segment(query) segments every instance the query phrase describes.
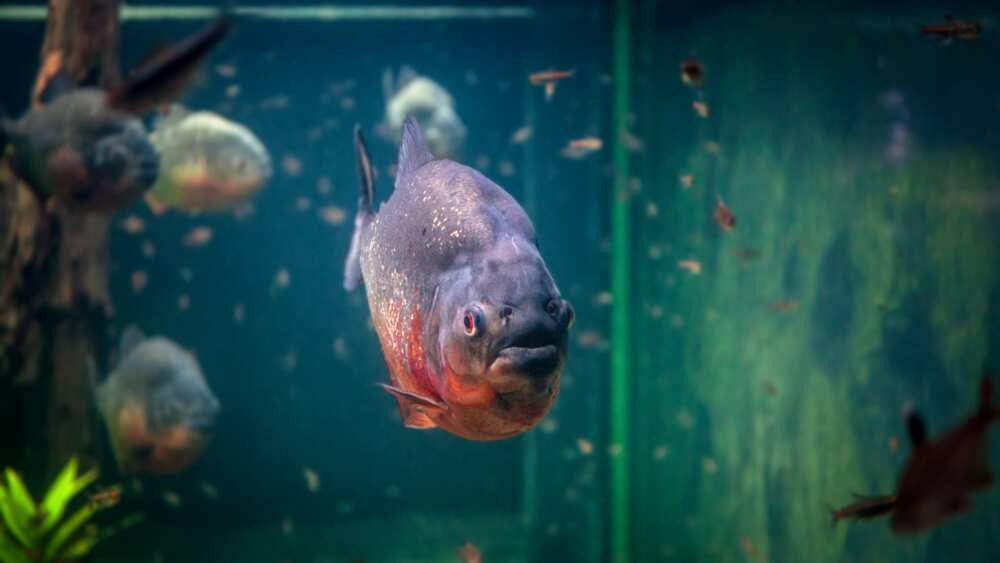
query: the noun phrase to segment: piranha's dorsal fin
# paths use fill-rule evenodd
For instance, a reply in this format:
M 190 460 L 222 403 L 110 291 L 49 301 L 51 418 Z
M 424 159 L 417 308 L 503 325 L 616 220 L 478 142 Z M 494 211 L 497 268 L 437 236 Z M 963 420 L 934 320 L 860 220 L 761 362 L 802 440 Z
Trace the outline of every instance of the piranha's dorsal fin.
M 133 70 L 123 83 L 110 92 L 108 98 L 110 106 L 121 111 L 139 115 L 179 98 L 182 93 L 192 80 L 201 64 L 215 46 L 227 35 L 233 19 L 230 13 L 224 12 L 204 29 Z
M 447 410 L 447 406 L 433 399 L 386 384 L 378 384 L 384 389 L 395 397 L 398 401 L 405 426 L 414 429 L 429 429 L 437 427 L 431 415 L 442 413 Z
M 146 338 L 145 334 L 135 325 L 130 324 L 125 327 L 120 338 L 117 356 L 117 362 L 119 363 L 139 346 Z
M 368 230 L 374 216 L 372 205 L 374 194 L 374 171 L 369 154 L 360 125 L 356 125 L 354 129 L 354 136 L 360 186 L 360 190 L 353 234 L 350 249 L 345 263 L 344 280 L 344 288 L 348 291 L 352 291 L 362 282 L 361 260 L 361 244 L 364 233 Z
M 906 420 L 907 428 L 912 447 L 918 448 L 927 443 L 927 432 L 926 425 L 921 415 L 915 409 L 907 415 Z
M 396 186 L 400 186 L 400 181 L 427 163 L 433 161 L 433 156 L 429 150 L 416 119 L 412 115 L 407 117 L 404 123 L 398 158 L 396 181 Z

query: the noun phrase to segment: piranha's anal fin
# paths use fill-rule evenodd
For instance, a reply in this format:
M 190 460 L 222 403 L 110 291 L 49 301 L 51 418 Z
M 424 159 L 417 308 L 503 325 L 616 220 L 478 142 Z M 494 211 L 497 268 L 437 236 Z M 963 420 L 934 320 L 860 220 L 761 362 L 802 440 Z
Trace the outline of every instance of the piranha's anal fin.
M 360 125 L 355 125 L 354 136 L 360 186 L 360 190 L 353 234 L 350 248 L 345 264 L 344 279 L 343 286 L 348 291 L 352 291 L 362 282 L 361 259 L 361 245 L 363 236 L 367 231 L 374 217 L 372 203 L 374 196 L 374 170 Z
M 415 393 L 409 392 L 387 384 L 378 384 L 384 389 L 395 397 L 398 401 L 405 426 L 412 429 L 429 429 L 437 427 L 431 415 L 441 413 L 447 410 L 447 406 L 433 399 Z
M 411 115 L 404 122 L 398 157 L 396 184 L 398 188 L 401 180 L 427 163 L 435 159 L 429 149 L 416 119 Z

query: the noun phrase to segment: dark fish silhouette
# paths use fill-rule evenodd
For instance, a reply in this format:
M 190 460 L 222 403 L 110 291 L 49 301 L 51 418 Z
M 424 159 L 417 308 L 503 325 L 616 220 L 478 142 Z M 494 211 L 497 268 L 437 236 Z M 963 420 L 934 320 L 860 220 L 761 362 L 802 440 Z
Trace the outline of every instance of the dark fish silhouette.
M 439 427 L 467 439 L 488 440 L 507 438 L 529 430 L 549 411 L 558 394 L 573 309 L 561 296 L 538 250 L 531 221 L 511 196 L 476 170 L 449 160 L 434 160 L 413 117 L 404 122 L 394 193 L 376 214 L 372 209 L 374 173 L 359 127 L 354 130 L 362 187 L 351 250 L 345 266 L 345 286 L 349 291 L 364 281 L 372 317 L 390 371 L 391 385 L 382 386 L 397 398 L 405 424 L 413 429 Z
M 937 36 L 944 41 L 949 42 L 954 39 L 973 40 L 977 38 L 982 30 L 981 24 L 975 21 L 958 20 L 951 16 L 945 16 L 945 23 L 933 25 L 922 26 L 920 31 L 924 34 Z
M 987 463 L 987 437 L 991 425 L 1000 419 L 1000 408 L 992 403 L 993 380 L 985 375 L 980 385 L 980 407 L 961 424 L 932 441 L 928 441 L 926 427 L 921 416 L 915 410 L 907 416 L 907 426 L 913 449 L 904 469 L 895 495 L 860 497 L 855 503 L 833 511 L 834 521 L 847 518 L 866 519 L 891 514 L 891 527 L 896 534 L 910 534 L 920 532 L 971 509 L 970 494 L 991 487 L 995 480 Z
M 913 449 L 898 486 L 897 501 L 892 517 L 892 528 L 896 533 L 905 534 L 919 532 L 971 509 L 970 494 L 991 487 L 995 480 L 988 465 L 987 437 L 990 427 L 1000 419 L 1000 408 L 992 403 L 993 383 L 992 378 L 984 376 L 980 386 L 980 404 L 978 409 L 958 426 L 933 440 L 928 440 L 926 427 L 921 416 L 914 410 L 907 418 L 907 425 Z
M 12 147 L 14 171 L 42 197 L 57 196 L 66 204 L 88 210 L 113 212 L 132 203 L 154 183 L 159 169 L 158 157 L 139 118 L 145 112 L 179 95 L 201 62 L 229 29 L 228 18 L 223 16 L 202 32 L 137 69 L 121 84 L 110 91 L 90 87 L 77 89 L 64 69 L 50 79 L 41 95 L 44 105 L 14 121 L 4 120 L 0 125 L 0 145 Z

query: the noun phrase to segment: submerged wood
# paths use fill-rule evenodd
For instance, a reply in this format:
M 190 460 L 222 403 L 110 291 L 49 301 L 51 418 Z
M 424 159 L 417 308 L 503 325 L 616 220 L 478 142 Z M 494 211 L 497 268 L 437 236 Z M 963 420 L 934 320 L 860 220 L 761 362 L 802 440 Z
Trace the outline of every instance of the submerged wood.
M 53 199 L 43 199 L 11 171 L 8 154 L 0 164 L 0 394 L 17 407 L 0 409 L 0 419 L 6 434 L 0 448 L 0 465 L 19 464 L 33 474 L 53 474 L 72 456 L 81 457 L 85 464 L 94 462 L 93 410 L 88 375 L 89 360 L 104 357 L 106 326 L 112 312 L 108 283 L 108 250 L 110 217 L 66 208 Z M 119 0 L 50 0 L 46 35 L 42 47 L 39 70 L 31 94 L 33 108 L 41 105 L 41 93 L 61 69 L 76 82 L 111 87 L 119 82 Z

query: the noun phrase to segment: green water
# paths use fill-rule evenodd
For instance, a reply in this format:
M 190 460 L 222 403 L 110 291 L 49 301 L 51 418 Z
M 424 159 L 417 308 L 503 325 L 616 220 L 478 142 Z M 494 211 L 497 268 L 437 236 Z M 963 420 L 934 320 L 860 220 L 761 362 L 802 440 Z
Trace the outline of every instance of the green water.
M 913 539 L 894 536 L 885 520 L 831 525 L 830 507 L 849 503 L 854 493 L 891 493 L 909 453 L 902 411 L 908 403 L 923 412 L 933 437 L 972 412 L 982 369 L 1000 369 L 1000 84 L 995 74 L 1000 12 L 988 3 L 914 8 L 829 7 L 823 3 L 511 2 L 512 11 L 431 20 L 400 12 L 385 19 L 257 19 L 241 22 L 210 62 L 236 66 L 235 78 L 210 71 L 185 102 L 236 119 L 255 131 L 275 159 L 276 173 L 247 220 L 224 215 L 154 217 L 144 205 L 124 212 L 144 218 L 148 231 L 135 237 L 115 226 L 111 250 L 116 329 L 132 322 L 194 349 L 223 408 L 216 437 L 200 462 L 178 477 L 118 477 L 106 450 L 102 482 L 125 484 L 121 513 L 144 512 L 145 522 L 98 547 L 93 562 L 310 562 L 453 561 L 466 540 L 480 546 L 484 561 L 873 562 L 996 561 L 1000 556 L 1000 493 L 994 488 L 976 496 L 973 510 Z M 469 132 L 461 158 L 505 187 L 535 220 L 541 251 L 577 318 L 558 404 L 540 426 L 525 436 L 496 443 L 472 443 L 439 432 L 404 429 L 393 400 L 374 385 L 388 378 L 363 294 L 345 295 L 339 284 L 357 193 L 350 129 L 356 121 L 371 133 L 380 200 L 388 196 L 396 147 L 373 136 L 383 113 L 381 69 L 407 64 L 447 87 Z M 134 63 L 158 36 L 181 37 L 196 21 L 126 20 L 122 61 Z M 918 24 L 940 22 L 948 12 L 984 22 L 980 38 L 946 45 L 917 33 Z M 44 30 L 40 20 L 0 22 L 17 47 L 36 52 Z M 18 110 L 36 63 L 16 61 L 3 104 Z M 575 69 L 549 102 L 526 76 L 549 68 Z M 577 161 L 559 154 L 570 138 L 602 137 L 604 149 Z M 704 63 L 705 83 L 700 91 L 680 81 L 680 62 L 692 57 Z M 205 248 L 186 248 L 180 241 L 194 225 L 214 228 L 214 240 Z M 735 229 L 725 233 L 712 218 L 720 196 L 736 217 Z M 329 226 L 316 213 L 324 205 L 342 208 L 349 220 Z M 31 457 L 31 446 L 19 444 L 0 457 L 13 465 Z M 140 268 L 151 276 L 146 291 L 133 292 L 129 276 Z M 511 143 L 513 133 L 528 125 L 534 133 L 525 143 Z M 279 269 L 291 273 L 287 290 L 273 290 Z M 988 456 L 997 466 L 1000 445 L 993 435 Z M 302 162 L 300 174 L 282 166 L 288 156 Z M 320 487 L 310 491 L 305 469 L 319 475 Z M 700 274 L 678 266 L 685 259 L 699 262 Z M 705 119 L 691 105 L 697 100 L 709 106 Z M 334 186 L 328 194 L 316 190 L 321 178 Z M 180 496 L 179 507 L 164 501 L 167 492 Z

